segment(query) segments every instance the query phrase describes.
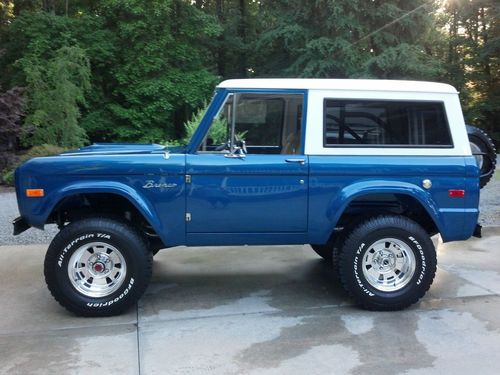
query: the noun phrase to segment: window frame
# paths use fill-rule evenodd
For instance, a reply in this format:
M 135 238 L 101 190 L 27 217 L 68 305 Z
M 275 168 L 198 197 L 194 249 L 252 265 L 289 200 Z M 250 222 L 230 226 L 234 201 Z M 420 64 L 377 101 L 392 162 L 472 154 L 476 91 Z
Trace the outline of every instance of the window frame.
M 247 145 L 247 148 L 251 148 L 272 149 L 281 149 L 283 146 L 282 141 L 284 129 L 284 125 L 286 108 L 286 100 L 282 97 L 277 97 L 270 100 L 276 100 L 281 102 L 282 106 L 280 113 L 281 119 L 281 125 L 279 130 L 278 139 L 278 145 L 267 144 L 269 145 Z M 251 94 L 264 95 L 263 93 L 237 93 L 240 95 Z M 266 93 L 266 95 L 280 95 L 278 94 L 270 93 Z M 238 111 L 236 111 L 236 116 L 238 116 Z M 258 100 L 266 100 L 260 98 Z M 266 106 L 266 116 L 267 114 L 267 108 Z
M 407 99 L 395 100 L 397 99 L 354 98 L 340 98 L 324 97 L 322 109 L 323 111 L 322 118 L 323 122 L 322 131 L 322 142 L 323 148 L 329 149 L 336 148 L 346 148 L 350 149 L 354 148 L 393 149 L 452 149 L 455 147 L 454 142 L 453 135 L 451 131 L 446 110 L 446 103 L 442 100 L 429 100 Z M 405 103 L 428 103 L 439 104 L 443 110 L 444 122 L 446 127 L 446 131 L 450 140 L 450 144 L 444 145 L 430 145 L 408 144 L 346 144 L 329 144 L 326 142 L 327 118 L 326 107 L 327 101 L 333 101 L 347 103 L 380 102 Z
M 187 147 L 186 152 L 190 154 L 212 154 L 212 152 L 199 152 L 199 148 L 202 143 L 204 138 L 209 131 L 214 117 L 219 114 L 231 94 L 255 94 L 298 95 L 302 95 L 302 103 L 301 126 L 300 133 L 301 139 L 299 152 L 296 155 L 304 155 L 306 142 L 306 127 L 308 112 L 308 104 L 309 100 L 308 96 L 309 90 L 305 89 L 257 89 L 217 88 L 215 98 L 210 104 L 205 116 L 201 121 L 199 125 Z M 254 155 L 280 155 L 271 153 L 272 154 L 251 154 Z

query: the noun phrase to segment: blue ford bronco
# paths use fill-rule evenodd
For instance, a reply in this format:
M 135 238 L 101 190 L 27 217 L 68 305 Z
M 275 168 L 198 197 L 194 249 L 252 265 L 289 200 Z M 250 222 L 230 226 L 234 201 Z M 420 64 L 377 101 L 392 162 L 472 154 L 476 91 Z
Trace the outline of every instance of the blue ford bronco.
M 480 187 L 489 180 L 496 160 L 491 155 L 491 140 L 476 128 L 468 135 L 456 90 L 451 86 L 438 83 L 403 81 L 288 79 L 225 80 L 218 87 L 204 117 L 189 143 L 181 148 L 151 144 L 96 144 L 52 157 L 34 158 L 16 170 L 16 192 L 21 216 L 14 221 L 14 235 L 32 227 L 43 229 L 45 224 L 56 223 L 61 229 L 48 248 L 44 268 L 46 282 L 54 298 L 68 310 L 83 316 L 107 316 L 122 313 L 140 298 L 150 281 L 153 256 L 161 249 L 182 245 L 195 246 L 308 244 L 337 270 L 342 285 L 360 307 L 375 310 L 395 310 L 404 308 L 420 299 L 430 287 L 436 271 L 436 252 L 430 237 L 439 233 L 444 242 L 465 240 L 474 235 L 479 236 L 478 209 Z

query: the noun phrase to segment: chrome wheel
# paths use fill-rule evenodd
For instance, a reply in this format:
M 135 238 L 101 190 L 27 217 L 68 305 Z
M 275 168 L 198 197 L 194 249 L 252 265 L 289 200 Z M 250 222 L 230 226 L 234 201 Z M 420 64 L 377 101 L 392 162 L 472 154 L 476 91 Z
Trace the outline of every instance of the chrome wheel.
M 393 292 L 401 289 L 408 284 L 415 272 L 416 266 L 415 256 L 409 245 L 402 241 L 394 238 L 385 238 L 371 244 L 363 257 L 362 264 L 362 269 L 363 275 L 369 284 L 376 289 L 385 292 Z
M 110 295 L 118 289 L 123 284 L 127 271 L 126 262 L 121 252 L 113 246 L 103 242 L 93 242 L 80 247 L 74 252 L 69 261 L 68 266 L 68 275 L 72 285 L 79 292 L 86 296 L 94 298 L 105 297 Z

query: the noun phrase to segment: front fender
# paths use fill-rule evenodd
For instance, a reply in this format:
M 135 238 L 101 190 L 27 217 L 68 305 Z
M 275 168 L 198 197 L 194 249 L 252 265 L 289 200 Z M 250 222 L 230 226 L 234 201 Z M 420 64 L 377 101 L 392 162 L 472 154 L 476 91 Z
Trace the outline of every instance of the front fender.
M 142 195 L 132 187 L 120 182 L 112 181 L 99 181 L 94 180 L 90 181 L 80 181 L 66 185 L 55 191 L 50 192 L 47 197 L 32 216 L 28 218 L 30 224 L 35 227 L 42 229 L 56 205 L 65 198 L 78 194 L 93 193 L 107 193 L 120 195 L 134 205 L 137 209 L 155 230 L 158 234 L 162 233 L 161 229 L 161 225 L 153 205 Z

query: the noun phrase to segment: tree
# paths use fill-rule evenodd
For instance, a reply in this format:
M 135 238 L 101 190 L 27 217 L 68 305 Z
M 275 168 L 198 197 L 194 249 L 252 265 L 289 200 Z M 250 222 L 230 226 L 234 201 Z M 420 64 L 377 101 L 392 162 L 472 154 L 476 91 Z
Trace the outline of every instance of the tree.
M 21 125 L 22 119 L 24 115 L 24 100 L 22 96 L 23 89 L 17 87 L 4 92 L 0 92 L 0 172 L 16 162 L 15 152 L 17 148 L 17 140 L 21 134 L 22 130 Z
M 37 56 L 30 56 L 22 58 L 19 62 L 26 76 L 27 86 L 27 92 L 29 100 L 29 112 L 25 122 L 30 134 L 27 141 L 31 145 L 51 144 L 67 148 L 80 147 L 87 141 L 86 132 L 77 124 L 80 116 L 79 105 L 85 105 L 85 93 L 90 87 L 90 71 L 89 62 L 83 50 L 77 47 L 63 47 L 56 51 L 55 56 L 48 61 L 43 61 Z
M 216 71 L 220 78 L 244 78 L 252 75 L 252 56 L 258 53 L 255 49 L 255 41 L 261 20 L 259 17 L 260 2 L 245 0 L 203 0 L 196 2 L 196 7 L 209 15 L 215 16 L 218 23 L 222 29 L 218 37 L 208 41 L 216 66 Z
M 93 138 L 110 139 L 129 141 L 157 141 L 182 136 L 183 130 L 182 125 L 193 109 L 201 105 L 208 98 L 218 78 L 210 71 L 210 52 L 204 45 L 207 39 L 217 37 L 220 31 L 214 17 L 206 14 L 190 4 L 180 0 L 158 0 L 145 2 L 137 0 L 110 0 L 103 3 L 98 12 L 117 47 L 111 59 L 112 63 L 106 66 L 106 81 L 97 82 L 101 86 L 94 90 L 103 96 L 96 101 L 92 100 L 92 111 L 87 112 L 82 122 L 82 126 L 88 129 Z
M 4 0 L 0 0 L 0 27 L 3 27 L 8 26 L 14 15 L 14 4 L 12 1 Z
M 84 51 L 89 61 L 91 69 L 91 88 L 86 95 L 87 107 L 82 107 L 82 101 L 77 102 L 82 115 L 78 123 L 94 141 L 160 141 L 168 138 L 182 136 L 184 130 L 182 125 L 195 109 L 208 99 L 218 79 L 213 70 L 215 63 L 210 50 L 210 43 L 221 31 L 215 17 L 182 0 L 157 0 L 145 2 L 137 0 L 77 0 L 70 2 L 67 17 L 64 2 L 53 0 L 40 5 L 38 10 L 21 12 L 8 27 L 8 31 L 0 34 L 0 39 L 6 47 L 6 53 L 0 57 L 1 83 L 6 87 L 26 84 L 30 61 L 37 66 L 31 70 L 31 79 L 36 76 L 35 72 L 53 59 L 57 50 L 64 47 L 76 47 Z M 33 101 L 29 101 L 28 110 L 33 113 L 30 109 Z M 29 0 L 24 1 L 26 7 L 31 4 Z M 21 66 L 19 60 L 26 61 Z
M 443 20 L 443 26 L 447 40 L 448 48 L 443 51 L 443 59 L 447 61 L 447 79 L 461 91 L 465 103 L 466 120 L 487 130 L 493 135 L 500 139 L 500 130 L 497 123 L 500 116 L 500 7 L 496 0 L 479 0 L 471 2 L 464 0 L 458 0 L 445 4 Z
M 24 89 L 16 87 L 4 92 L 0 92 L 0 148 L 4 149 L 4 151 L 15 151 L 18 138 L 22 132 L 21 125 L 24 114 L 25 101 L 22 95 Z
M 257 58 L 256 69 L 257 74 L 270 75 L 278 74 L 284 76 L 317 77 L 329 77 L 427 78 L 436 77 L 440 72 L 439 62 L 433 53 L 430 32 L 433 19 L 426 7 L 428 2 L 422 0 L 410 3 L 396 0 L 383 1 L 342 0 L 338 1 L 320 0 L 279 0 L 262 2 L 262 30 L 256 44 L 255 50 L 262 52 Z
M 8 150 L 15 150 L 16 146 L 16 141 L 21 133 L 21 122 L 24 115 L 24 109 L 25 101 L 23 97 L 22 98 L 23 88 L 16 87 L 4 92 L 0 92 L 0 146 L 4 147 Z
M 183 123 L 209 98 L 216 83 L 223 79 L 245 77 L 317 77 L 445 80 L 455 85 L 462 95 L 468 120 L 489 130 L 495 129 L 500 103 L 499 63 L 500 49 L 500 8 L 495 0 L 456 0 L 444 2 L 435 0 L 271 0 L 43 0 L 0 1 L 0 85 L 6 89 L 25 85 L 56 60 L 56 52 L 63 48 L 78 48 L 87 57 L 90 68 L 90 89 L 84 91 L 84 97 L 73 102 L 77 111 L 77 125 L 85 130 L 91 141 L 158 141 L 182 138 L 185 134 Z M 35 101 L 29 100 L 26 109 L 30 115 L 35 114 Z M 47 117 L 57 116 L 49 111 Z

